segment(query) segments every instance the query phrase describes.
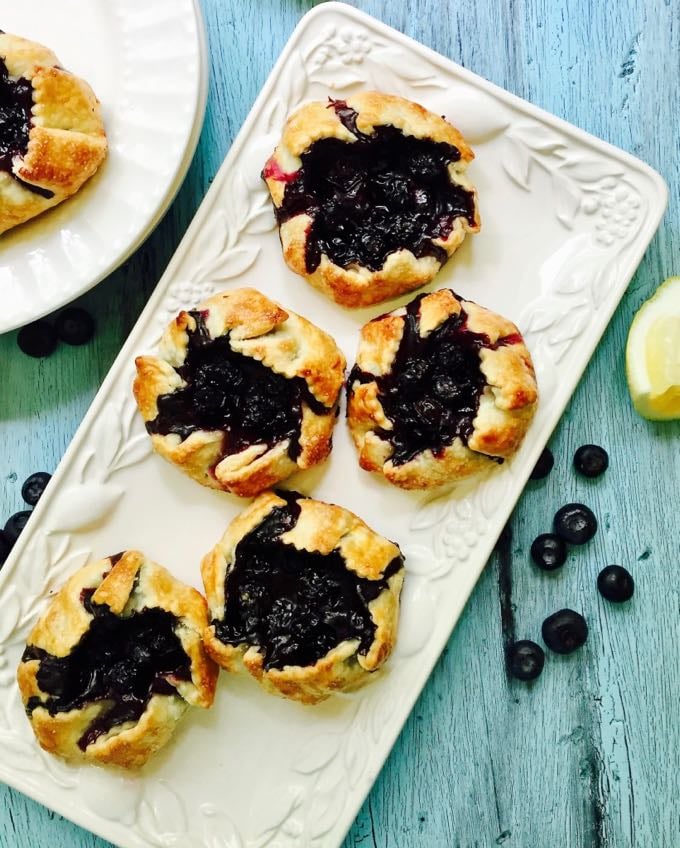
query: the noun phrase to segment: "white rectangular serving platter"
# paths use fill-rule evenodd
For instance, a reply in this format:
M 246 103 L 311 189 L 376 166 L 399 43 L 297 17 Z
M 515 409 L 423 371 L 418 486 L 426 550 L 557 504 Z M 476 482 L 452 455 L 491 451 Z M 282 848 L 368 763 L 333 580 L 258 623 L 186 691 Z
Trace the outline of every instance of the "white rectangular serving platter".
M 360 12 L 339 3 L 325 3 L 306 15 L 290 39 L 156 291 L 111 370 L 19 543 L 0 575 L 0 779 L 117 845 L 195 848 L 331 848 L 340 844 L 376 777 L 451 632 L 542 449 L 559 418 L 658 225 L 668 197 L 663 180 L 646 165 L 500 89 Z M 153 348 L 167 320 L 224 287 L 252 285 L 332 333 L 352 364 L 360 326 L 386 306 L 351 312 L 336 306 L 286 269 L 260 169 L 276 143 L 286 115 L 303 100 L 346 96 L 362 87 L 402 94 L 449 118 L 465 135 L 478 156 L 468 172 L 478 188 L 484 228 L 464 245 L 429 288 L 449 287 L 514 319 L 524 333 L 535 360 L 541 393 L 540 408 L 520 454 L 483 482 L 441 497 L 402 492 L 360 470 L 341 414 L 330 459 L 322 468 L 292 477 L 289 486 L 349 508 L 403 547 L 407 564 L 398 647 L 383 673 L 361 692 L 310 708 L 269 696 L 251 679 L 222 675 L 214 710 L 189 712 L 172 743 L 140 775 L 128 777 L 96 768 L 70 767 L 40 751 L 24 717 L 14 677 L 26 635 L 51 593 L 83 562 L 126 548 L 139 548 L 200 589 L 199 562 L 244 503 L 233 497 L 202 488 L 152 453 L 130 392 L 135 355 Z

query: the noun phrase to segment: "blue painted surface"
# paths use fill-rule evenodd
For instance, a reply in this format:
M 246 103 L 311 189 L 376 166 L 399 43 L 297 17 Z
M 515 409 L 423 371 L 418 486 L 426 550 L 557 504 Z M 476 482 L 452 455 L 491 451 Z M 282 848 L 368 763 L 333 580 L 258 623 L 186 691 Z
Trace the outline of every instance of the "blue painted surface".
M 632 412 L 626 392 L 622 356 L 632 313 L 664 277 L 680 271 L 678 160 L 680 152 L 680 8 L 676 0 L 474 0 L 359 0 L 353 3 L 498 84 L 645 159 L 665 176 L 671 189 L 669 210 L 552 440 L 557 468 L 545 482 L 530 484 L 512 516 L 513 541 L 490 561 L 448 646 L 347 839 L 345 848 L 444 848 L 503 845 L 515 848 L 680 846 L 678 702 L 680 694 L 677 655 L 680 634 L 678 576 L 680 538 L 676 488 L 680 473 L 680 425 L 645 423 Z M 62 348 L 47 361 L 30 360 L 17 351 L 14 332 L 0 338 L 0 517 L 21 509 L 20 483 L 33 470 L 53 470 L 127 334 L 175 248 L 274 61 L 301 15 L 315 4 L 301 0 L 202 0 L 210 42 L 212 75 L 207 118 L 198 152 L 181 192 L 160 226 L 134 257 L 81 301 L 97 317 L 98 333 L 92 344 L 80 349 Z M 578 656 L 549 656 L 543 676 L 531 687 L 507 680 L 502 663 L 501 597 L 509 585 L 517 637 L 537 639 L 544 616 L 565 605 L 583 611 L 591 625 L 590 641 Z M 5 848 L 104 848 L 105 843 L 9 789 L 0 786 L 0 847 Z M 528 546 L 563 502 L 582 499 L 591 504 L 601 519 L 601 531 L 590 546 L 573 554 L 561 575 L 542 575 L 529 563 Z M 610 561 L 625 564 L 635 576 L 638 592 L 625 609 L 606 605 L 595 592 L 596 573 Z M 592 441 L 608 447 L 612 467 L 601 481 L 578 480 L 569 467 L 576 446 Z

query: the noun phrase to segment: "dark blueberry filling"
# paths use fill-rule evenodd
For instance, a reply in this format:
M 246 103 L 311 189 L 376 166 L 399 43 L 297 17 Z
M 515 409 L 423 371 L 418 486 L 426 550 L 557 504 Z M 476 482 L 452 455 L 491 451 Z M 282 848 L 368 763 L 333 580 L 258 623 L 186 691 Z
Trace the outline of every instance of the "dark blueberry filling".
M 222 456 L 236 453 L 253 444 L 265 444 L 270 447 L 286 439 L 290 439 L 289 454 L 295 460 L 299 454 L 303 402 L 317 414 L 330 414 L 331 410 L 318 402 L 313 396 L 302 378 L 287 378 L 276 373 L 255 359 L 236 352 L 231 348 L 228 335 L 211 340 L 206 328 L 204 317 L 200 312 L 190 312 L 196 323 L 196 329 L 188 332 L 189 341 L 185 363 L 175 370 L 188 385 L 158 399 L 158 417 L 145 425 L 149 433 L 162 435 L 177 434 L 183 440 L 197 430 L 224 430 Z
M 153 694 L 177 694 L 167 677 L 190 681 L 190 662 L 175 632 L 177 620 L 171 613 L 158 608 L 144 609 L 127 617 L 112 614 L 108 606 L 95 604 L 91 599 L 94 590 L 84 590 L 81 597 L 84 606 L 93 617 L 90 627 L 68 656 L 60 658 L 34 646 L 26 647 L 22 661 L 40 660 L 37 681 L 42 691 L 50 696 L 45 702 L 37 697 L 30 698 L 26 709 L 30 713 L 39 706 L 46 708 L 51 715 L 79 708 L 86 704 L 101 701 L 111 702 L 109 709 L 93 722 L 78 742 L 82 750 L 114 727 L 140 718 Z
M 53 196 L 53 192 L 28 183 L 15 176 L 12 169 L 14 157 L 23 157 L 27 152 L 32 119 L 33 91 L 31 83 L 23 78 L 11 79 L 5 61 L 0 56 L 0 169 L 7 172 L 27 189 L 48 198 Z
M 312 665 L 344 640 L 359 639 L 359 653 L 366 654 L 374 638 L 375 628 L 367 605 L 387 586 L 388 578 L 404 566 L 400 556 L 391 562 L 379 581 L 361 578 L 348 569 L 340 552 L 336 550 L 326 555 L 297 549 L 282 542 L 280 537 L 295 526 L 300 513 L 299 494 L 280 492 L 288 504 L 276 508 L 254 529 L 237 544 L 233 566 L 226 578 L 226 603 L 224 620 L 213 622 L 218 638 L 226 644 L 246 644 L 258 646 L 263 657 L 265 669 Z
M 293 180 L 288 178 L 281 207 L 276 212 L 279 224 L 301 213 L 310 214 L 312 221 L 306 244 L 306 266 L 309 273 L 317 269 L 323 253 L 343 269 L 358 264 L 377 272 L 391 253 L 406 248 L 419 258 L 433 255 L 442 265 L 449 257 L 444 249 L 432 243 L 432 239 L 449 237 L 457 218 L 465 218 L 473 225 L 475 217 L 474 197 L 472 193 L 450 181 L 448 165 L 460 159 L 460 151 L 452 145 L 406 135 L 393 126 L 378 126 L 370 136 L 359 132 L 356 123 L 358 114 L 343 101 L 331 101 L 329 105 L 356 139 L 352 144 L 333 138 L 318 139 L 301 157 L 302 165 Z
M 23 156 L 27 151 L 32 117 L 33 95 L 32 85 L 28 80 L 21 78 L 14 80 L 10 78 L 5 61 L 0 57 L 0 169 L 11 172 L 14 156 Z
M 472 332 L 466 327 L 467 315 L 463 309 L 424 337 L 420 336 L 420 302 L 425 295 L 419 295 L 407 306 L 403 334 L 391 371 L 379 378 L 354 366 L 348 381 L 350 389 L 355 381 L 377 383 L 381 405 L 393 425 L 393 430 L 379 430 L 378 435 L 392 444 L 394 452 L 391 458 L 394 465 L 405 464 L 420 452 L 429 449 L 437 456 L 458 437 L 466 445 L 473 429 L 473 422 L 486 381 L 480 369 L 480 350 L 515 343 L 520 338 L 516 333 L 492 344 L 486 335 Z M 489 457 L 500 462 L 501 458 Z

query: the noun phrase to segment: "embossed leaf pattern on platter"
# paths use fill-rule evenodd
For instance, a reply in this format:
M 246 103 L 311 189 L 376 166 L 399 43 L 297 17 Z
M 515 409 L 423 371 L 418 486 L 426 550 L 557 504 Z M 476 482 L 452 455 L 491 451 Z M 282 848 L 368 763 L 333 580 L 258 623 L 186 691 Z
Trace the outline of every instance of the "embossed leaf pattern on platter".
M 638 193 L 622 179 L 625 172 L 608 158 L 597 159 L 590 156 L 568 151 L 564 141 L 550 130 L 538 124 L 517 124 L 505 133 L 502 163 L 505 172 L 520 187 L 529 192 L 535 169 L 540 169 L 549 176 L 552 186 L 556 216 L 562 225 L 569 229 L 573 228 L 578 214 L 583 209 L 591 214 L 602 204 L 607 207 L 611 199 L 618 201 L 616 210 L 611 213 L 618 216 L 617 223 L 634 224 L 636 217 L 632 210 L 638 208 L 639 204 L 630 206 L 629 214 L 621 215 L 621 205 L 629 201 L 630 192 Z M 623 230 L 621 237 L 631 235 Z
M 183 800 L 165 780 L 156 780 L 145 790 L 143 799 L 139 805 L 137 824 L 139 830 L 149 844 L 161 848 L 178 847 L 190 844 L 187 814 Z
M 244 843 L 233 822 L 225 812 L 211 803 L 202 804 L 200 809 L 204 818 L 203 829 L 203 845 L 207 848 L 244 848 Z
M 304 67 L 309 83 L 317 83 L 335 92 L 361 87 L 398 94 L 407 95 L 411 89 L 442 89 L 447 87 L 430 63 L 416 56 L 410 56 L 408 62 L 404 61 L 403 51 L 365 31 L 348 28 L 330 28 L 318 44 L 313 45 L 306 55 Z
M 256 836 L 247 840 L 247 848 L 266 848 L 266 846 L 280 846 L 284 848 L 298 844 L 299 838 L 303 835 L 304 827 L 297 816 L 306 799 L 304 790 L 299 784 L 291 783 L 286 787 L 288 792 L 280 792 L 274 800 L 269 811 L 269 817 L 274 820 L 274 824 L 268 826 Z

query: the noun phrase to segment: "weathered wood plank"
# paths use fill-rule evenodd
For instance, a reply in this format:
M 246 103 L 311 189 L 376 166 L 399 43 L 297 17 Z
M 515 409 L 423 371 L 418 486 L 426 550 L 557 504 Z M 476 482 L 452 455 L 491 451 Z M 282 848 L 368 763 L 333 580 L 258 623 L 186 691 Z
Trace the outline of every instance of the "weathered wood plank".
M 557 468 L 546 481 L 530 484 L 512 519 L 513 541 L 491 560 L 448 646 L 347 839 L 345 848 L 468 848 L 501 844 L 519 848 L 665 846 L 680 845 L 677 706 L 680 688 L 676 651 L 680 632 L 677 566 L 680 544 L 675 483 L 680 477 L 679 424 L 653 425 L 636 418 L 628 403 L 623 367 L 624 340 L 634 311 L 663 277 L 680 270 L 680 192 L 675 174 L 680 148 L 680 9 L 674 0 L 621 0 L 617 3 L 536 0 L 462 1 L 454 5 L 437 0 L 359 0 L 353 3 L 510 90 L 649 161 L 667 177 L 671 190 L 669 211 L 553 439 Z M 125 266 L 82 300 L 98 319 L 99 331 L 91 347 L 62 351 L 42 363 L 19 355 L 12 334 L 0 338 L 0 444 L 0 512 L 5 516 L 20 508 L 19 486 L 30 471 L 53 469 L 172 252 L 299 15 L 315 4 L 298 0 L 203 0 L 211 47 L 212 73 L 209 107 L 198 156 L 173 207 L 149 241 Z M 577 657 L 548 656 L 543 676 L 531 687 L 508 679 L 502 666 L 503 612 L 519 638 L 538 638 L 543 618 L 564 605 L 583 611 L 591 627 L 590 641 Z M 556 507 L 576 498 L 591 504 L 601 521 L 600 533 L 585 550 L 573 552 L 561 575 L 544 575 L 529 564 L 528 547 L 536 534 L 547 529 Z M 102 847 L 106 844 L 3 787 L 0 791 L 0 847 L 31 848 L 44 845 Z M 620 561 L 632 571 L 639 587 L 628 609 L 615 608 L 598 597 L 594 580 L 601 566 Z M 589 440 L 603 444 L 610 452 L 611 468 L 601 481 L 579 481 L 569 467 L 575 447 Z

